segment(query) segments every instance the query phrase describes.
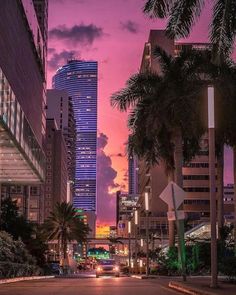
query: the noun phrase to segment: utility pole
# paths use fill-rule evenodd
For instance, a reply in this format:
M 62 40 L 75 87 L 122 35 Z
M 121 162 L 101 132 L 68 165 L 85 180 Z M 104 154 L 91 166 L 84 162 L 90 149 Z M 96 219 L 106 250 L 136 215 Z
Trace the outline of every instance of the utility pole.
M 129 272 L 129 276 L 131 272 L 131 221 L 128 221 L 128 258 Z
M 146 276 L 150 275 L 149 274 L 149 196 L 148 192 L 145 192 L 145 204 L 146 220 Z
M 215 134 L 214 101 L 214 90 L 213 86 L 208 86 L 208 129 L 209 151 L 209 164 L 210 186 L 210 213 L 211 235 L 211 287 L 216 289 L 217 285 L 218 276 L 217 271 L 217 247 L 216 212 L 216 192 L 215 169 Z
M 135 269 L 135 273 L 137 272 L 138 274 L 138 269 L 137 256 L 138 258 L 137 253 L 137 238 L 138 222 L 138 211 L 137 208 L 134 212 L 134 216 L 135 230 L 135 261 L 134 265 Z

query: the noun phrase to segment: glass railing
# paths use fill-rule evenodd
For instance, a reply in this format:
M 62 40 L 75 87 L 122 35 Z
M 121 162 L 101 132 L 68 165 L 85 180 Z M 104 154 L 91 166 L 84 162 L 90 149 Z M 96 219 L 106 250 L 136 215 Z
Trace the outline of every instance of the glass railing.
M 33 167 L 35 171 L 38 175 L 42 182 L 44 178 L 45 162 L 45 156 L 42 149 L 37 141 L 28 121 L 27 120 L 22 109 L 9 84 L 3 72 L 0 67 L 0 122 L 3 126 L 8 132 L 19 150 L 23 151 L 24 156 L 28 162 Z

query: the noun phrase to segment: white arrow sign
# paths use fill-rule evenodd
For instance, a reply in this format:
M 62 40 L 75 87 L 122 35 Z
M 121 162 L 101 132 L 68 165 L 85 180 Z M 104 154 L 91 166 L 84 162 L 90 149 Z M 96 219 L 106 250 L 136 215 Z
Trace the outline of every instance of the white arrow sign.
M 165 189 L 162 192 L 159 197 L 166 203 L 168 204 L 169 209 L 174 209 L 178 209 L 183 202 L 185 197 L 185 191 L 175 183 L 172 181 L 170 182 L 169 182 Z M 173 187 L 173 193 L 172 191 L 172 185 Z M 171 194 L 173 194 L 174 191 L 174 196 Z M 175 199 L 173 201 L 173 197 Z M 175 203 L 174 205 L 174 201 L 175 200 Z M 175 207 L 176 205 L 176 208 Z

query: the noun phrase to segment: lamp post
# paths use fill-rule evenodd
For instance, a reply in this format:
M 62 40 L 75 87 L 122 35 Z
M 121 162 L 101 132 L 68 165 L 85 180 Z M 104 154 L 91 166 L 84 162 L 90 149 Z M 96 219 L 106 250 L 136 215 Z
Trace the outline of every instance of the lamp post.
M 149 222 L 148 218 L 149 212 L 149 196 L 148 192 L 145 192 L 145 204 L 146 220 L 146 276 L 150 275 L 149 274 Z
M 217 286 L 217 244 L 216 221 L 216 193 L 215 170 L 215 123 L 214 100 L 214 86 L 208 86 L 208 129 L 209 151 L 209 161 L 210 195 L 210 212 L 211 234 L 211 287 L 216 288 Z
M 128 257 L 129 271 L 129 275 L 131 272 L 131 221 L 128 221 Z
M 134 212 L 134 216 L 135 230 L 135 261 L 134 265 L 135 269 L 135 274 L 137 270 L 138 270 L 137 257 L 137 235 L 138 219 L 138 211 L 137 208 Z

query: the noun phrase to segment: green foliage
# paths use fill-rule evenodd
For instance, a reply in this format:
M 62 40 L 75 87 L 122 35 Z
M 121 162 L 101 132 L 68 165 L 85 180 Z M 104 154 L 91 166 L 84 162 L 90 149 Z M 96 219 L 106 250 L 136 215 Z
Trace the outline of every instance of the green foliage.
M 234 257 L 225 257 L 224 260 L 220 265 L 219 269 L 222 274 L 228 277 L 227 278 L 227 279 L 232 282 L 236 282 L 236 257 L 232 256 Z
M 64 202 L 62 203 L 57 203 L 54 210 L 46 221 L 44 225 L 44 232 L 48 240 L 57 240 L 60 246 L 60 250 L 63 254 L 63 262 L 67 257 L 67 246 L 69 242 L 74 240 L 80 243 L 86 241 L 86 238 L 89 232 L 89 227 L 82 222 L 78 217 L 76 209 L 70 204 Z
M 40 270 L 36 264 L 35 258 L 29 253 L 24 244 L 20 239 L 15 241 L 7 232 L 1 231 L 0 234 L 0 278 L 21 276 L 25 276 L 36 275 L 40 273 Z
M 7 198 L 3 200 L 2 199 L 2 203 L 1 207 L 2 211 L 1 218 L 1 230 L 8 232 L 12 236 L 14 240 L 18 240 L 18 239 L 22 240 L 27 249 L 30 253 L 32 255 L 36 258 L 38 266 L 42 267 L 45 263 L 45 253 L 48 247 L 47 246 L 46 239 L 42 232 L 41 226 L 32 223 L 28 221 L 22 216 L 18 214 L 18 208 L 15 201 L 14 203 L 11 198 Z

